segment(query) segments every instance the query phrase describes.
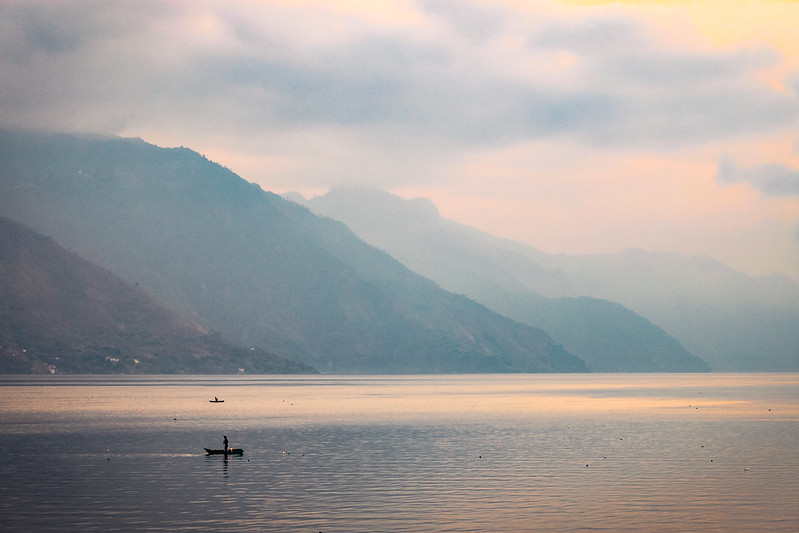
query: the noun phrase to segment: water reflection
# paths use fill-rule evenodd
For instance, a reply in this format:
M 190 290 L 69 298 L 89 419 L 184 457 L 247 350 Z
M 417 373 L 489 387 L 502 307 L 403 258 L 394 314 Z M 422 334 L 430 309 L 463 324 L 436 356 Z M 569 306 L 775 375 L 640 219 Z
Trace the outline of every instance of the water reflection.
M 359 531 L 637 530 L 658 531 L 695 530 L 784 531 L 799 523 L 799 380 L 797 375 L 756 375 L 443 376 L 357 377 L 113 378 L 111 382 L 81 377 L 55 381 L 0 378 L 0 435 L 3 447 L 0 468 L 0 512 L 5 530 L 122 530 Z M 201 455 L 204 443 L 217 442 L 225 430 L 247 456 Z M 213 394 L 226 399 L 225 403 L 208 404 Z
M 222 478 L 229 479 L 229 464 L 231 460 L 236 461 L 241 461 L 243 456 L 232 456 L 232 460 L 228 455 L 223 454 L 219 455 L 205 455 L 205 461 L 209 466 L 209 468 L 218 467 L 218 463 L 221 463 Z

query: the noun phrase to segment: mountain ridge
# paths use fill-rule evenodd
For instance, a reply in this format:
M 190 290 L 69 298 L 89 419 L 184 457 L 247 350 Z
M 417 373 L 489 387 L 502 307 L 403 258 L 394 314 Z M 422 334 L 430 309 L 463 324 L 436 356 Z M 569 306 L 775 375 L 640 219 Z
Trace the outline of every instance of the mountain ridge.
M 254 348 L 237 347 L 162 305 L 159 301 L 107 271 L 60 247 L 52 240 L 4 217 L 0 219 L 0 373 L 240 373 L 315 373 L 314 369 Z
M 601 329 L 587 331 L 593 322 L 583 319 L 584 328 L 574 328 L 574 317 L 566 316 L 565 310 L 585 309 L 586 317 L 593 315 L 599 320 L 615 315 L 628 338 L 619 337 L 617 345 L 623 351 L 633 344 L 639 352 L 635 368 L 648 358 L 645 351 L 652 350 L 651 370 L 663 369 L 663 357 L 670 352 L 675 359 L 687 362 L 697 354 L 718 371 L 799 370 L 799 328 L 794 327 L 799 321 L 799 287 L 783 275 L 762 279 L 750 278 L 709 257 L 688 257 L 672 252 L 625 251 L 620 253 L 576 256 L 547 254 L 528 245 L 496 237 L 439 216 L 420 225 L 414 219 L 419 200 L 405 200 L 385 191 L 361 188 L 340 188 L 307 200 L 300 195 L 291 196 L 322 215 L 345 221 L 362 239 L 391 253 L 412 269 L 440 283 L 445 289 L 469 295 L 496 311 L 548 331 L 560 343 L 603 372 L 619 368 L 614 361 L 601 362 L 584 350 L 604 338 L 603 351 L 609 354 L 610 340 Z M 700 369 L 696 360 L 684 368 Z M 634 336 L 629 324 L 636 323 L 638 332 Z M 597 312 L 598 306 L 604 306 L 607 317 Z M 626 307 L 625 317 L 615 305 Z M 641 337 L 641 330 L 649 330 L 649 337 Z M 562 321 L 553 320 L 551 314 L 561 315 Z M 540 310 L 545 304 L 550 314 Z
M 1 132 L 0 141 L 0 212 L 28 225 L 128 281 L 137 282 L 187 317 L 239 344 L 258 347 L 299 361 L 323 372 L 362 373 L 498 372 L 587 371 L 586 364 L 552 341 L 546 333 L 497 314 L 467 298 L 445 292 L 438 285 L 410 271 L 388 255 L 362 242 L 343 224 L 318 217 L 309 210 L 243 180 L 233 172 L 186 148 L 160 148 L 138 140 Z

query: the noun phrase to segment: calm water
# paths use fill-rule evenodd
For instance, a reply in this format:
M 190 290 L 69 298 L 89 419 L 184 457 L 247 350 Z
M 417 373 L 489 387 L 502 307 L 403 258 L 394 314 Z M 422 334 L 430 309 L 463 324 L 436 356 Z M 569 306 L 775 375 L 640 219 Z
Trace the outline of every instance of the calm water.
M 0 529 L 10 531 L 200 530 L 305 532 L 448 531 L 796 531 L 799 526 L 799 374 L 793 374 L 645 375 L 548 375 L 352 377 L 0 377 Z M 203 447 L 221 447 L 222 433 L 228 434 L 232 445 L 246 449 L 243 457 L 205 456 Z M 226 402 L 208 403 L 215 395 Z

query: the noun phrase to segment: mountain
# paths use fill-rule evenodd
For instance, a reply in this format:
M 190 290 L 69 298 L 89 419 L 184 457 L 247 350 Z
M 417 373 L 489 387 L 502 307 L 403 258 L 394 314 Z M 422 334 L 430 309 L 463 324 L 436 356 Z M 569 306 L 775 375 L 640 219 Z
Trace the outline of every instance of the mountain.
M 53 241 L 5 218 L 0 217 L 0 357 L 0 373 L 234 373 L 241 370 L 252 373 L 311 373 L 313 369 L 256 349 L 236 347 L 163 306 L 153 298 L 109 272 L 63 249 Z
M 799 285 L 781 275 L 753 279 L 709 258 L 670 253 L 633 250 L 611 254 L 585 255 L 550 255 L 523 244 L 489 235 L 442 218 L 433 204 L 425 199 L 404 200 L 383 191 L 342 189 L 308 200 L 292 196 L 318 213 L 341 220 L 366 241 L 389 252 L 413 270 L 439 282 L 447 290 L 463 293 L 508 316 L 545 329 L 559 342 L 598 370 L 657 368 L 676 370 L 702 369 L 696 355 L 717 371 L 799 371 Z M 627 352 L 627 362 L 609 359 L 605 354 Z
M 566 298 L 543 298 L 520 293 L 498 295 L 485 301 L 489 307 L 528 324 L 534 324 L 548 332 L 571 352 L 576 354 L 588 363 L 594 371 L 606 372 L 709 372 L 709 365 L 683 348 L 678 341 L 648 320 L 619 304 L 602 299 L 586 297 Z
M 799 285 L 780 274 L 757 278 L 745 275 L 711 258 L 671 253 L 640 250 L 628 250 L 620 253 L 579 256 L 551 256 L 543 263 L 548 268 L 555 269 L 568 279 L 571 293 L 610 299 L 627 306 L 666 329 L 690 351 L 701 356 L 718 371 L 799 371 Z
M 547 372 L 588 370 L 584 362 L 553 342 L 546 333 L 493 312 L 467 298 L 447 292 L 356 237 L 344 224 L 316 216 L 307 209 L 266 191 L 186 148 L 160 148 L 137 139 L 7 132 L 0 132 L 0 213 L 25 224 L 129 282 L 136 283 L 180 313 L 236 343 L 259 347 L 327 372 L 410 373 L 451 372 Z
M 464 294 L 511 318 L 544 329 L 559 343 L 588 363 L 595 372 L 685 372 L 708 371 L 707 364 L 687 351 L 673 338 L 660 328 L 619 304 L 596 298 L 546 298 L 538 293 L 567 285 L 567 280 L 559 270 L 542 266 L 533 255 L 545 258 L 545 254 L 530 249 L 527 255 L 514 251 L 517 245 L 442 218 L 434 205 L 426 199 L 405 200 L 386 192 L 367 189 L 334 189 L 325 195 L 306 200 L 295 194 L 289 197 L 308 206 L 315 212 L 344 222 L 365 241 L 385 250 L 416 272 L 437 282 L 447 290 Z

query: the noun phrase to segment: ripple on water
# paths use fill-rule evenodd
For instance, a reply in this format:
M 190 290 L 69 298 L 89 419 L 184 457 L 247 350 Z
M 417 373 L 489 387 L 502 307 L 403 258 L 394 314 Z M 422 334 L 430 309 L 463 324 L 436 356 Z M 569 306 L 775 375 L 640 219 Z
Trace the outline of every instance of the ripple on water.
M 22 394 L 31 410 L 0 410 L 0 513 L 8 530 L 103 530 L 369 531 L 626 530 L 783 531 L 798 522 L 799 437 L 797 380 L 776 380 L 773 387 L 759 374 L 749 387 L 736 375 L 733 386 L 717 377 L 642 377 L 644 386 L 627 376 L 529 376 L 388 378 L 349 380 L 281 380 L 278 388 L 268 379 L 226 386 L 224 379 L 126 387 L 123 378 L 108 386 L 85 381 L 45 393 L 39 405 L 32 391 L 17 384 L 3 388 L 5 401 Z M 246 450 L 243 457 L 204 456 L 203 446 L 218 445 L 223 431 Z M 59 402 L 89 392 L 95 403 L 64 410 Z M 225 410 L 208 411 L 207 397 L 225 396 Z M 139 402 L 135 411 L 124 404 L 133 395 Z M 768 416 L 765 404 L 779 406 Z M 686 408 L 701 401 L 703 409 Z

